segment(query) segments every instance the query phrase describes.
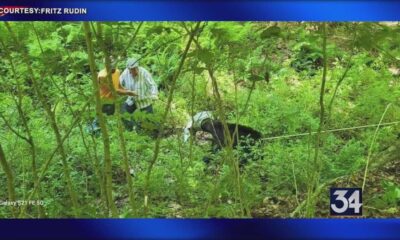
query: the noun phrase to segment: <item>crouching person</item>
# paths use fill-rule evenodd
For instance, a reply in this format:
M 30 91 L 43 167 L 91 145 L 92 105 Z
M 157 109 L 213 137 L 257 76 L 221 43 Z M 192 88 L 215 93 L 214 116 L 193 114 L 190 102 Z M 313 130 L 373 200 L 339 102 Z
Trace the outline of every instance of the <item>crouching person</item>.
M 132 114 L 137 110 L 146 114 L 153 114 L 153 104 L 154 100 L 158 99 L 158 93 L 157 86 L 150 73 L 144 68 L 139 66 L 139 61 L 133 58 L 127 59 L 126 69 L 122 73 L 120 77 L 119 82 L 121 87 L 126 90 L 135 93 L 130 95 L 122 105 L 122 109 L 121 110 L 123 115 L 123 120 L 125 128 L 129 131 L 132 131 L 135 126 L 137 129 L 141 129 L 142 125 L 143 125 L 141 121 L 134 121 L 132 115 L 127 118 L 126 113 Z
M 116 67 L 114 63 L 111 66 L 111 73 L 112 83 L 111 87 L 115 89 L 110 89 L 110 86 L 108 82 L 107 76 L 107 72 L 106 68 L 102 69 L 98 74 L 97 81 L 98 79 L 100 96 L 102 103 L 102 112 L 108 116 L 115 114 L 115 102 L 117 98 L 117 95 L 126 95 L 131 96 L 135 94 L 134 92 L 126 90 L 121 88 L 120 83 L 120 71 Z M 91 125 L 90 130 L 91 134 L 98 136 L 100 133 L 100 129 L 97 117 L 96 117 Z

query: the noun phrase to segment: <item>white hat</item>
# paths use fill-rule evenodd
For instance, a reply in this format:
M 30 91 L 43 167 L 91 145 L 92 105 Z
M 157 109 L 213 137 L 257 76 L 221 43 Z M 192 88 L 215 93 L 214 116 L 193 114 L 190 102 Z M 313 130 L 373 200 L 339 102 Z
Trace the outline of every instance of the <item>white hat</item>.
M 129 58 L 127 61 L 126 67 L 129 69 L 134 68 L 139 66 L 139 61 L 137 59 L 133 58 Z

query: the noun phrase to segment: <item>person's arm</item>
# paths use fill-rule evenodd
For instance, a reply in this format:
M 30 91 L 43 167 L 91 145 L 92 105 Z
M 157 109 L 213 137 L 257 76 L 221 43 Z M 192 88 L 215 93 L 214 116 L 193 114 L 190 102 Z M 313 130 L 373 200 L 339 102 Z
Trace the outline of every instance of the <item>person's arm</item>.
M 183 133 L 183 141 L 186 143 L 189 139 L 191 135 L 190 133 L 190 129 L 188 128 L 184 128 Z
M 118 94 L 122 95 L 133 96 L 137 96 L 137 93 L 134 91 L 129 90 L 121 88 L 120 88 L 116 90 Z
M 149 98 L 154 100 L 157 99 L 158 99 L 158 91 L 157 86 L 151 75 L 147 70 L 146 72 L 145 70 L 144 75 L 145 82 L 148 87 L 149 91 L 146 95 L 148 95 Z
M 123 83 L 127 80 L 125 78 L 127 77 L 126 70 L 120 75 L 119 81 L 119 85 L 117 89 L 116 90 L 117 93 L 121 95 L 133 96 L 137 96 L 138 94 L 134 91 L 126 89 L 126 88 Z

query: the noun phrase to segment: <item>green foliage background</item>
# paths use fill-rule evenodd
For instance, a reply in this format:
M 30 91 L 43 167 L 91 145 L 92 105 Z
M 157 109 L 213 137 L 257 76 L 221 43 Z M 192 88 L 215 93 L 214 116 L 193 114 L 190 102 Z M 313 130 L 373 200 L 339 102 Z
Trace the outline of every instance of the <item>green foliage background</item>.
M 317 131 L 319 124 L 319 100 L 323 66 L 322 23 L 218 22 L 201 22 L 201 29 L 191 46 L 176 84 L 171 107 L 167 119 L 161 119 L 167 100 L 169 91 L 190 31 L 194 29 L 194 23 L 168 22 L 115 22 L 102 24 L 106 47 L 118 61 L 117 66 L 123 71 L 126 57 L 137 56 L 141 58 L 140 64 L 150 70 L 160 88 L 160 98 L 155 104 L 155 121 L 164 121 L 169 134 L 162 139 L 158 159 L 155 164 L 146 190 L 146 171 L 154 153 L 154 138 L 143 132 L 124 132 L 129 162 L 135 173 L 133 180 L 134 207 L 128 203 L 127 185 L 119 145 L 117 126 L 119 119 L 115 116 L 107 117 L 111 147 L 113 194 L 119 217 L 303 217 L 305 212 L 302 202 L 306 201 L 315 146 L 313 135 L 267 140 L 253 149 L 262 159 L 250 162 L 240 171 L 239 184 L 243 193 L 236 191 L 238 183 L 234 168 L 224 160 L 228 153 L 223 151 L 215 155 L 209 166 L 201 160 L 209 154 L 210 145 L 199 137 L 191 144 L 183 143 L 181 130 L 192 113 L 206 110 L 217 111 L 217 101 L 208 70 L 213 69 L 228 121 L 245 125 L 261 131 L 266 138 L 270 137 Z M 103 144 L 100 138 L 92 137 L 83 130 L 95 118 L 95 107 L 84 31 L 81 23 L 47 22 L 10 23 L 23 49 L 19 48 L 4 25 L 0 25 L 1 36 L 0 61 L 0 141 L 13 174 L 16 200 L 27 200 L 34 186 L 30 147 L 15 132 L 25 136 L 26 132 L 16 105 L 19 90 L 23 93 L 21 107 L 27 118 L 36 149 L 36 166 L 41 171 L 57 146 L 56 139 L 37 94 L 33 90 L 33 83 L 22 53 L 27 52 L 39 86 L 54 114 L 61 134 L 65 136 L 79 114 L 80 119 L 64 142 L 73 188 L 78 195 L 79 209 L 74 214 L 65 184 L 60 155 L 55 154 L 40 184 L 40 198 L 44 203 L 42 216 L 37 206 L 28 206 L 23 215 L 15 215 L 26 218 L 47 217 L 109 217 L 110 212 L 99 188 L 99 175 L 103 170 Z M 379 123 L 386 107 L 390 104 L 382 122 L 400 121 L 400 24 L 366 23 L 328 23 L 326 35 L 327 75 L 325 94 L 326 119 L 324 128 L 333 129 Z M 319 157 L 322 163 L 319 184 L 327 184 L 321 195 L 317 193 L 317 209 L 315 216 L 328 217 L 327 195 L 329 186 L 360 187 L 371 146 L 371 170 L 366 180 L 364 212 L 366 216 L 400 216 L 400 163 L 399 124 L 379 127 L 375 143 L 371 142 L 377 127 L 350 130 L 324 134 Z M 0 200 L 8 200 L 6 172 L 0 170 Z M 105 67 L 101 49 L 97 39 L 94 43 L 97 71 Z M 0 217 L 13 217 L 10 207 L 0 205 Z M 144 191 L 149 191 L 151 200 L 148 211 L 144 211 Z M 16 76 L 12 71 L 7 52 L 14 62 Z M 79 113 L 88 101 L 89 108 Z

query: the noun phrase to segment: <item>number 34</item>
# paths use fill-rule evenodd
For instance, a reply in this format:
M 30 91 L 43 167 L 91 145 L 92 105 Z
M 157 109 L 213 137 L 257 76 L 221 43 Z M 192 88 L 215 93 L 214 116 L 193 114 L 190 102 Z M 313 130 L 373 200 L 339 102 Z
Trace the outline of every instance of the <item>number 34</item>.
M 335 204 L 331 204 L 331 207 L 334 212 L 339 213 L 343 213 L 345 212 L 349 209 L 347 208 L 354 209 L 354 213 L 360 213 L 360 209 L 362 205 L 362 203 L 360 203 L 360 191 L 354 191 L 352 195 L 347 199 L 345 196 L 348 191 L 346 190 L 337 190 L 332 194 L 336 196 L 336 201 L 341 201 L 343 204 L 343 206 L 339 208 Z

